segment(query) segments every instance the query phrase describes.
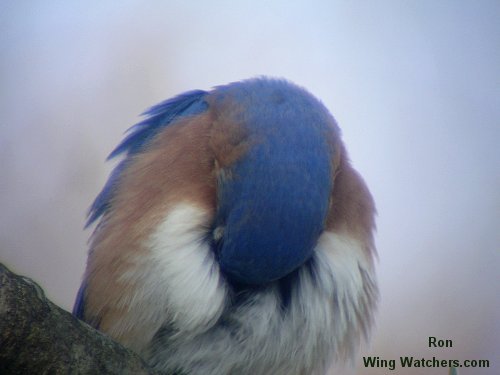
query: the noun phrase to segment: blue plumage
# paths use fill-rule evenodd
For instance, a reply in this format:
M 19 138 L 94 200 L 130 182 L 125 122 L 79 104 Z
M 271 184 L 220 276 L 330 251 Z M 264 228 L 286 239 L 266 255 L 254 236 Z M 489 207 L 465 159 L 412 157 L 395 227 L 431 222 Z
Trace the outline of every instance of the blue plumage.
M 147 118 L 127 130 L 128 135 L 125 138 L 108 156 L 108 160 L 120 155 L 124 153 L 128 156 L 138 153 L 152 140 L 159 131 L 181 117 L 195 115 L 201 113 L 207 109 L 207 104 L 202 100 L 207 92 L 200 90 L 193 90 L 167 100 L 152 107 L 143 113 Z M 118 164 L 114 169 L 104 187 L 92 204 L 88 214 L 87 227 L 94 222 L 108 210 L 115 188 L 120 176 L 127 164 L 127 158 Z
M 110 159 L 123 153 L 132 154 L 139 152 L 161 129 L 180 117 L 199 114 L 207 109 L 207 105 L 202 99 L 207 93 L 201 90 L 194 90 L 182 94 L 158 104 L 141 114 L 149 117 L 132 127 L 127 132 L 129 133 L 123 141 L 112 151 L 108 157 Z
M 85 313 L 85 300 L 84 295 L 85 297 L 86 284 L 84 283 L 83 282 L 78 291 L 74 306 L 72 311 L 73 315 L 80 319 L 84 319 Z
M 246 154 L 229 167 L 225 174 L 232 177 L 222 179 L 218 186 L 218 208 L 214 226 L 224 228 L 224 235 L 215 245 L 220 267 L 230 280 L 243 284 L 258 285 L 282 278 L 301 265 L 310 258 L 317 240 L 324 227 L 332 185 L 331 159 L 334 153 L 327 136 L 332 130 L 333 119 L 329 117 L 324 106 L 303 90 L 284 81 L 257 81 L 237 83 L 222 88 L 213 94 L 220 101 L 229 99 L 236 110 L 252 146 Z

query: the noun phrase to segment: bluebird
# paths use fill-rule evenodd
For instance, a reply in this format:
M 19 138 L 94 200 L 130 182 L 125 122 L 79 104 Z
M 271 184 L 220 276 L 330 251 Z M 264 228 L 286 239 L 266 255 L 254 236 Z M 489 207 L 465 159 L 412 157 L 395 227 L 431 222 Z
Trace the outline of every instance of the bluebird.
M 332 363 L 343 363 L 353 357 L 361 340 L 369 335 L 378 294 L 374 265 L 374 202 L 364 181 L 351 165 L 336 122 L 324 105 L 304 89 L 285 80 L 261 77 L 216 87 L 209 91 L 190 91 L 158 104 L 145 112 L 145 119 L 130 129 L 122 142 L 111 152 L 110 158 L 123 156 L 89 210 L 88 225 L 98 222 L 91 238 L 86 271 L 74 308 L 75 315 L 139 354 L 155 369 L 166 372 L 200 375 L 249 374 L 324 374 Z

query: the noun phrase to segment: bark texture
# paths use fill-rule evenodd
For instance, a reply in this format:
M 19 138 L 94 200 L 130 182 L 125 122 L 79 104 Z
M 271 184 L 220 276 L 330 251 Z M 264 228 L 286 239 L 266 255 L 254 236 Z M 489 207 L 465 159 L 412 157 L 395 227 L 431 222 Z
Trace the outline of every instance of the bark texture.
M 147 366 L 137 355 L 76 318 L 68 312 L 58 307 L 46 298 L 41 287 L 28 278 L 14 274 L 0 263 L 0 374 L 159 374 Z

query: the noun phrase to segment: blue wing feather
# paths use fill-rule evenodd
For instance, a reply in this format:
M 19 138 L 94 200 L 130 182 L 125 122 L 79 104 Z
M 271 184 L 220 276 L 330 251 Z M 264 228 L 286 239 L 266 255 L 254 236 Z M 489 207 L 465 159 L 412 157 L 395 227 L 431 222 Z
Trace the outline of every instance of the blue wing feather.
M 158 131 L 169 124 L 178 117 L 197 114 L 206 110 L 207 106 L 201 99 L 206 95 L 206 92 L 201 90 L 190 91 L 158 104 L 141 114 L 149 117 L 128 129 L 126 138 L 114 149 L 108 157 L 110 159 L 125 152 L 129 154 L 139 152 L 146 143 L 157 134 Z
M 140 152 L 158 133 L 162 129 L 178 119 L 187 116 L 198 114 L 203 112 L 209 107 L 203 99 L 207 92 L 200 90 L 193 90 L 185 93 L 158 104 L 141 114 L 149 117 L 128 129 L 126 138 L 108 155 L 108 160 L 122 154 L 129 156 Z M 98 195 L 89 209 L 88 218 L 85 227 L 89 226 L 105 213 L 109 209 L 114 192 L 119 179 L 123 171 L 126 167 L 129 159 L 127 157 L 117 165 L 112 172 L 102 191 Z
M 85 303 L 84 298 L 86 286 L 85 280 L 79 288 L 75 303 L 73 309 L 72 314 L 79 319 L 84 319 L 84 311 Z

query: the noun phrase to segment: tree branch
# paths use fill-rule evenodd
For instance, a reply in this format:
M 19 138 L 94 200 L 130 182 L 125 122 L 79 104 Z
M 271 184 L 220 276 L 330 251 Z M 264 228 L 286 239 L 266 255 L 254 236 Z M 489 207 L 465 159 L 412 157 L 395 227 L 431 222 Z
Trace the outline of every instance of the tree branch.
M 46 298 L 42 289 L 30 279 L 14 274 L 0 263 L 0 374 L 7 374 L 148 374 L 158 374 L 144 363 L 140 357 L 60 308 Z

